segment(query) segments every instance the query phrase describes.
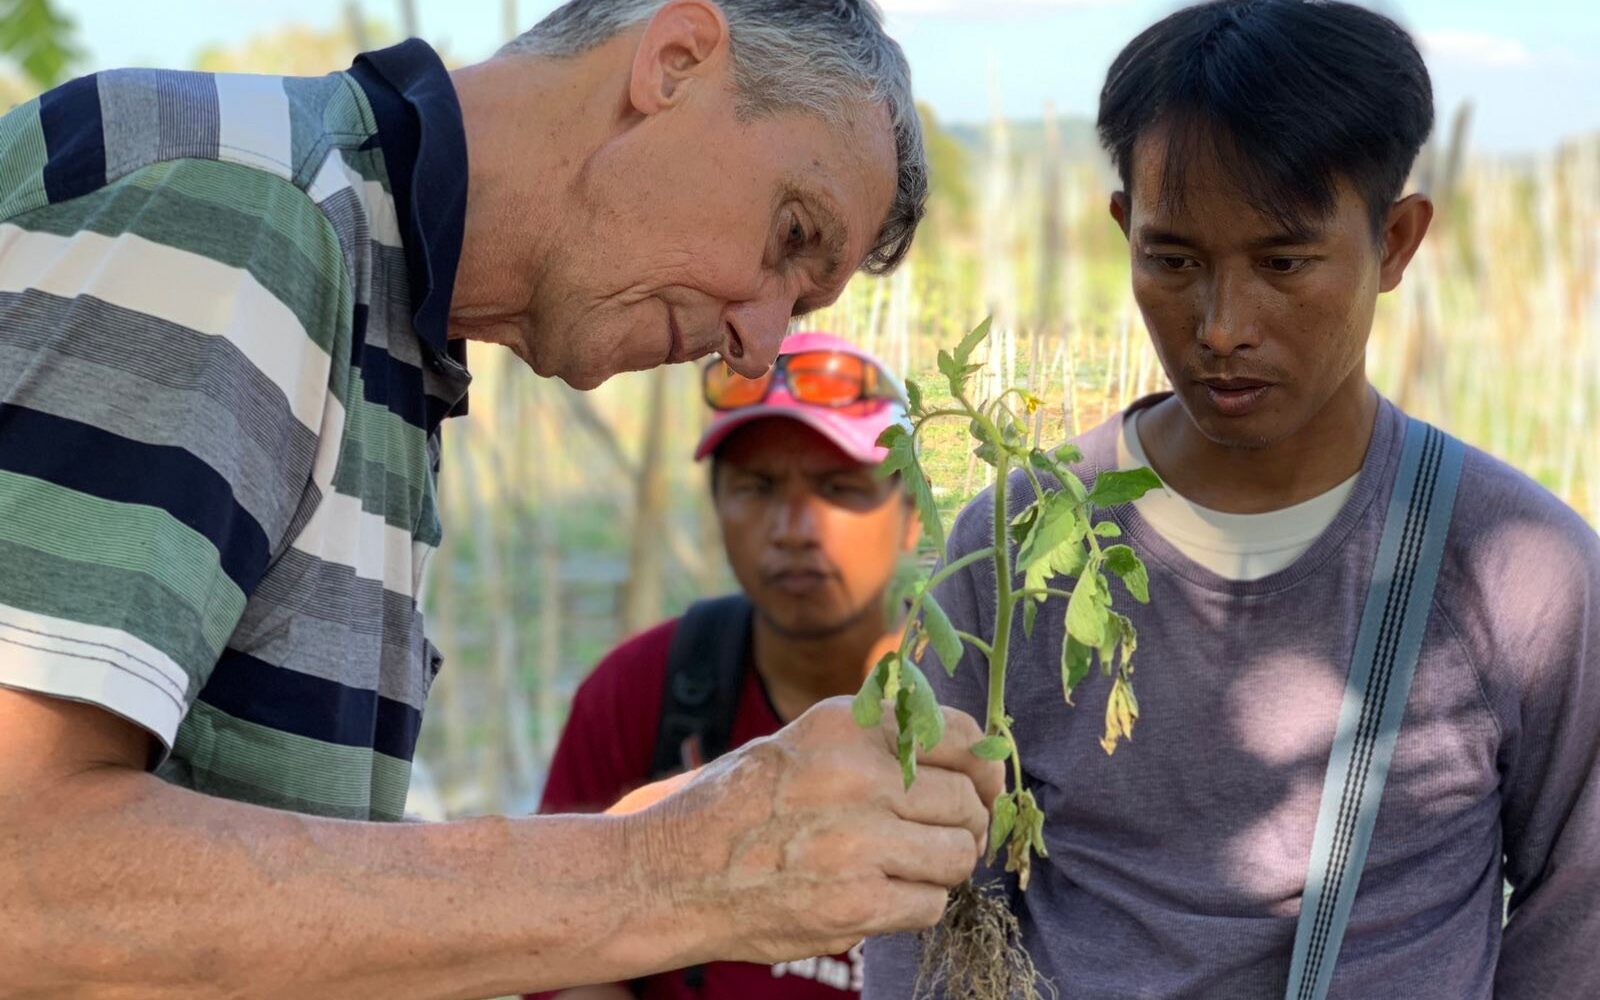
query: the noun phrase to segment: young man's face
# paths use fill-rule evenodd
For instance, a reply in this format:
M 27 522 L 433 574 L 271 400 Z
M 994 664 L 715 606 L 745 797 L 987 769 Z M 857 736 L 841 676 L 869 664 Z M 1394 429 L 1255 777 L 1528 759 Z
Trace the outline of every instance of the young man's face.
M 802 639 L 826 638 L 841 632 L 874 611 L 894 573 L 899 556 L 915 546 L 918 528 L 913 512 L 897 484 L 876 477 L 872 466 L 857 462 L 819 434 L 795 420 L 776 418 L 753 422 L 730 436 L 719 449 L 714 498 L 729 562 L 740 585 L 769 624 L 782 635 Z
M 1397 236 L 1391 220 L 1381 242 L 1372 233 L 1366 202 L 1341 180 L 1332 212 L 1295 233 L 1252 207 L 1217 162 L 1204 157 L 1189 162 L 1183 178 L 1181 211 L 1162 203 L 1165 138 L 1158 130 L 1142 138 L 1134 148 L 1130 193 L 1113 197 L 1112 213 L 1129 237 L 1133 292 L 1174 391 L 1193 423 L 1207 439 L 1225 447 L 1263 448 L 1284 442 L 1326 412 L 1355 412 L 1366 389 L 1364 357 L 1378 293 L 1396 286 L 1414 248 L 1409 227 Z M 1358 402 L 1347 411 L 1329 404 Z

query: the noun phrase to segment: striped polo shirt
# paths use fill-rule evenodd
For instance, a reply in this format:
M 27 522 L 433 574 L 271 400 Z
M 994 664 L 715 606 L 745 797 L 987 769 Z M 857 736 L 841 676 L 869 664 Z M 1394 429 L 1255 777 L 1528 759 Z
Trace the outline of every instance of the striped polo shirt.
M 349 71 L 314 79 L 120 69 L 77 79 L 0 118 L 0 684 L 99 705 L 146 728 L 163 746 L 156 772 L 168 780 L 209 794 L 333 817 L 391 819 L 401 816 L 422 706 L 441 659 L 425 637 L 419 605 L 425 568 L 442 535 L 436 505 L 439 423 L 463 406 L 469 374 L 445 332 L 466 207 L 466 146 L 459 108 L 446 68 L 423 42 L 361 55 Z

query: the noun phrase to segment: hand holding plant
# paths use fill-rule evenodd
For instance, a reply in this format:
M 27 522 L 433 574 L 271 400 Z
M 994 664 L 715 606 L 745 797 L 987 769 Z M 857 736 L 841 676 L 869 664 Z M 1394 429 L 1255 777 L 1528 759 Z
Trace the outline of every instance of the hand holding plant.
M 1093 521 L 1096 510 L 1135 500 L 1160 482 L 1149 469 L 1099 472 L 1091 491 L 1070 469 L 1083 456 L 1070 444 L 1049 452 L 1029 445 L 1023 415 L 1035 412 L 1041 401 L 1015 387 L 980 405 L 971 401 L 972 355 L 990 331 L 987 319 L 950 351 L 940 351 L 938 365 L 949 384 L 950 404 L 926 407 L 919 385 L 907 382 L 909 427 L 891 426 L 879 440 L 890 452 L 879 473 L 903 477 L 916 502 L 927 541 L 940 553 L 946 548 L 942 520 L 916 446 L 926 426 L 939 419 L 965 420 L 975 443 L 975 454 L 992 468 L 993 536 L 989 546 L 951 560 L 930 577 L 912 562 L 903 567 L 888 595 L 896 606 L 911 606 L 902 643 L 879 661 L 854 701 L 854 717 L 863 726 L 879 725 L 886 701 L 892 703 L 898 734 L 898 754 L 907 788 L 916 778 L 916 745 L 929 749 L 943 737 L 943 718 L 931 684 L 918 665 L 929 649 L 952 677 L 968 646 L 982 654 L 989 666 L 984 738 L 970 748 L 980 758 L 1010 761 L 1013 786 L 995 801 L 989 834 L 989 862 L 1005 847 L 1007 867 L 1027 889 L 1033 855 L 1046 856 L 1042 811 L 1024 783 L 1021 756 L 1005 706 L 1005 674 L 1014 618 L 1020 611 L 1024 635 L 1031 636 L 1041 607 L 1053 596 L 1066 601 L 1060 680 L 1067 705 L 1096 664 L 1110 680 L 1101 745 L 1108 755 L 1131 736 L 1140 711 L 1132 684 L 1137 635 L 1130 620 L 1113 609 L 1109 577 L 1116 576 L 1136 601 L 1149 602 L 1148 573 L 1113 521 Z M 954 995 L 1001 1000 L 1016 990 L 1035 997 L 1033 965 L 1015 941 L 1016 918 L 991 894 L 969 886 L 957 890 L 943 922 L 926 944 L 918 991 L 944 980 Z M 988 639 L 957 630 L 934 596 L 935 587 L 958 572 L 986 560 L 993 560 L 996 608 L 994 635 Z M 1033 500 L 1013 515 L 1008 509 L 1008 479 L 1019 468 L 1031 483 Z M 929 959 L 941 939 L 945 951 Z

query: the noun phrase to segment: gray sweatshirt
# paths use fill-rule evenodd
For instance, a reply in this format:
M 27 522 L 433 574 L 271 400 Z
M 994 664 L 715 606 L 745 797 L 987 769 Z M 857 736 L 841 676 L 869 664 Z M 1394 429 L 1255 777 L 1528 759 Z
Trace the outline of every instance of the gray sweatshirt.
M 1033 958 L 1068 1000 L 1151 998 L 1274 1000 L 1283 996 L 1316 817 L 1343 688 L 1403 436 L 1403 415 L 1385 402 L 1355 489 L 1331 527 L 1291 567 L 1253 582 L 1228 581 L 1180 555 L 1125 505 L 1110 512 L 1149 567 L 1151 603 L 1141 607 L 1116 584 L 1115 602 L 1139 629 L 1135 684 L 1141 711 L 1134 738 L 1109 758 L 1099 746 L 1108 680 L 1093 674 L 1066 706 L 1059 676 L 1065 602 L 1046 604 L 1030 641 L 1015 628 L 1006 691 L 1028 783 L 1045 811 L 1048 860 L 1037 862 L 1025 895 L 1008 886 Z M 1329 996 L 1346 1000 L 1600 999 L 1600 538 L 1580 517 L 1530 480 L 1481 452 L 1468 449 L 1433 608 L 1366 864 Z M 985 561 L 953 578 L 937 594 L 958 629 L 993 634 L 993 566 Z M 865 993 L 870 1000 L 910 997 L 916 938 L 903 935 L 868 942 Z M 952 680 L 929 668 L 941 700 L 983 718 L 986 666 L 970 652 Z M 986 493 L 959 515 L 949 539 L 951 559 L 990 545 L 992 498 Z M 1082 436 L 1083 478 L 1114 466 L 1120 416 Z M 1032 497 L 1020 474 L 1009 485 L 1016 508 Z M 1502 878 L 1515 888 L 1503 931 Z

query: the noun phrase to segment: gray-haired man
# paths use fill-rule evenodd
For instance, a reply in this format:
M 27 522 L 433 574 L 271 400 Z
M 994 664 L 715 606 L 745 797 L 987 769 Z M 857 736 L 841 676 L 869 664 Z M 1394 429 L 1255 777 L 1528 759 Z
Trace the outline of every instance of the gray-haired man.
M 830 302 L 856 268 L 889 269 L 905 251 L 921 210 L 924 165 L 903 59 L 868 4 L 591 0 L 567 5 L 497 58 L 451 75 L 419 41 L 363 56 L 347 72 L 315 80 L 116 70 L 71 82 L 0 119 L 0 977 L 21 995 L 481 996 L 630 976 L 716 959 L 780 960 L 839 950 L 866 934 L 933 923 L 950 886 L 972 870 L 999 774 L 962 750 L 979 732 L 965 715 L 906 795 L 884 735 L 859 731 L 845 707 L 826 702 L 781 732 L 725 758 L 654 808 L 633 816 L 485 820 L 424 826 L 371 823 L 399 816 L 423 700 L 439 665 L 417 610 L 425 566 L 441 535 L 434 501 L 440 422 L 465 402 L 467 338 L 506 344 L 540 374 L 591 387 L 615 373 L 718 352 L 751 375 L 770 364 L 790 316 Z

